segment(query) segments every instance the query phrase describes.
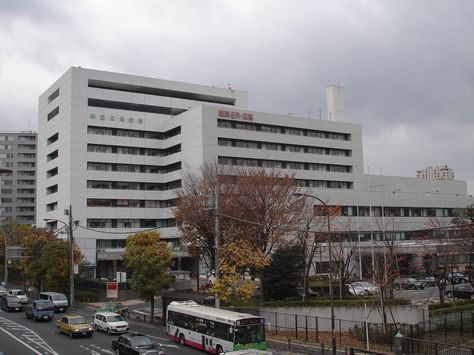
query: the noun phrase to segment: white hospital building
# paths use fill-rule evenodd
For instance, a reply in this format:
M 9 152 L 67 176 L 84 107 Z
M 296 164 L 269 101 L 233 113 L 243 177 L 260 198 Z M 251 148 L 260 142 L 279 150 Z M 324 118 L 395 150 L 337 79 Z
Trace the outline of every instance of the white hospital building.
M 420 257 L 413 248 L 410 231 L 427 227 L 429 220 L 434 218 L 448 224 L 455 208 L 465 207 L 474 201 L 467 194 L 466 182 L 453 180 L 423 180 L 412 178 L 364 174 L 362 148 L 361 125 L 344 122 L 343 92 L 341 87 L 334 86 L 327 88 L 329 120 L 321 120 L 253 111 L 247 104 L 247 93 L 242 91 L 73 67 L 48 88 L 39 98 L 37 189 L 37 225 L 56 229 L 69 219 L 63 212 L 71 206 L 74 220 L 81 222 L 74 232 L 77 243 L 98 277 L 111 277 L 121 269 L 125 238 L 133 232 L 153 228 L 160 230 L 162 239 L 169 242 L 176 257 L 176 269 L 194 270 L 194 261 L 180 245 L 180 239 L 173 216 L 176 189 L 180 189 L 182 169 L 186 166 L 199 166 L 206 162 L 217 162 L 223 165 L 254 166 L 280 169 L 295 176 L 298 185 L 303 191 L 317 196 L 329 204 L 341 206 L 341 218 L 333 223 L 336 230 L 338 222 L 356 232 L 363 257 L 379 236 L 380 228 L 377 219 L 390 219 L 396 227 L 394 238 L 407 245 L 406 253 L 411 256 L 408 263 L 415 263 Z

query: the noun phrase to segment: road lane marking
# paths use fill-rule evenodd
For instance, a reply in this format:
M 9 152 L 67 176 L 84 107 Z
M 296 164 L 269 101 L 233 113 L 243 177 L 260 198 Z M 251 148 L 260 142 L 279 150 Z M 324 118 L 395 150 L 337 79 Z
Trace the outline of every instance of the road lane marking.
M 45 351 L 39 354 L 47 354 L 60 355 L 53 350 L 51 346 L 45 341 L 34 331 L 28 328 L 3 317 L 0 317 L 0 323 L 4 327 L 0 327 L 0 331 L 1 330 L 7 333 L 23 344 L 27 344 L 19 338 L 23 338 L 32 343 L 33 346 L 39 347 Z M 16 332 L 20 334 L 13 334 L 8 331 Z M 32 349 L 29 345 L 27 346 Z M 8 330 L 5 329 L 8 328 Z
M 42 353 L 36 350 L 32 347 L 17 337 L 6 330 L 2 328 L 0 328 L 0 331 L 2 331 L 14 339 L 22 344 L 26 347 L 28 348 L 36 354 L 41 355 L 42 355 Z

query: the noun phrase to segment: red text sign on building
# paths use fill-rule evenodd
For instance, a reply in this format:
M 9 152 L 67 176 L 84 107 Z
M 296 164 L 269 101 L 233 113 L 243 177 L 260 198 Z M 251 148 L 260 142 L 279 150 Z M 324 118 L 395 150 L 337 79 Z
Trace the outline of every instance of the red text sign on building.
M 242 113 L 235 111 L 218 110 L 218 117 L 236 119 L 247 121 L 253 121 L 254 117 L 253 118 L 253 113 Z

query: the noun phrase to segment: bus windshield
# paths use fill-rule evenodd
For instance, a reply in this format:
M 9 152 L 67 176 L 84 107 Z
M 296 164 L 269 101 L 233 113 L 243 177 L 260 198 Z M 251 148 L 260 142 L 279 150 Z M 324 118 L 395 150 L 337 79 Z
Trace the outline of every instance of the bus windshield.
M 265 341 L 265 333 L 263 324 L 257 324 L 253 325 L 237 326 L 235 329 L 235 344 L 243 344 L 261 342 Z

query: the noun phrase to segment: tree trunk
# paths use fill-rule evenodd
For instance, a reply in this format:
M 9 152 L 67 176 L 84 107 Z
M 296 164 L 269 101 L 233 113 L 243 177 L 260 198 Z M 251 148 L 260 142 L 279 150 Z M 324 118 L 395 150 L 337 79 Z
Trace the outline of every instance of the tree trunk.
M 441 285 L 438 285 L 439 297 L 440 301 L 440 305 L 444 305 L 445 304 L 444 293 L 444 289 L 446 288 L 439 286 Z
M 154 323 L 154 313 L 155 303 L 155 299 L 154 295 L 153 295 L 150 300 L 151 309 L 151 313 L 150 311 L 151 318 L 150 322 L 153 323 Z

